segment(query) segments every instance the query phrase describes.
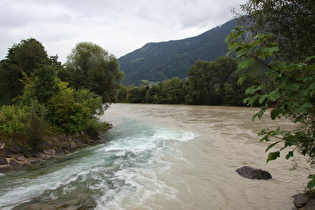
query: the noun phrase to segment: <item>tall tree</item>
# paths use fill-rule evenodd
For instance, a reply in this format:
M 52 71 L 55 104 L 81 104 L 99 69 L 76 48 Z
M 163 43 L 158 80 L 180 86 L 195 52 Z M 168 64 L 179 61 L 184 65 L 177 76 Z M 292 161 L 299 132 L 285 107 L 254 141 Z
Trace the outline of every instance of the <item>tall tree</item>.
M 187 103 L 192 104 L 200 104 L 209 105 L 222 104 L 224 100 L 225 92 L 224 85 L 235 71 L 236 71 L 237 67 L 237 62 L 234 58 L 228 57 L 220 57 L 211 62 L 207 61 L 197 61 L 191 68 L 188 73 L 189 74 L 188 83 L 189 88 L 186 98 Z
M 214 64 L 212 68 L 213 78 L 213 85 L 217 88 L 217 92 L 220 98 L 220 101 L 221 105 L 224 101 L 225 95 L 225 89 L 224 87 L 233 73 L 237 70 L 238 61 L 236 59 L 229 57 L 221 56 L 216 59 Z
M 211 69 L 212 62 L 199 60 L 195 62 L 195 64 L 188 70 L 189 77 L 187 83 L 188 81 L 188 95 L 186 95 L 186 102 L 189 104 L 198 104 L 203 105 L 208 104 L 207 101 L 211 98 L 209 94 L 215 91 L 213 89 L 210 84 L 209 71 L 210 73 Z
M 158 84 L 156 84 L 149 88 L 146 94 L 146 102 L 149 103 L 155 103 L 157 104 L 162 103 L 161 100 L 162 99 L 161 94 L 161 89 L 162 87 L 161 82 Z
M 82 42 L 77 44 L 70 54 L 67 59 L 66 68 L 66 75 L 64 79 L 69 82 L 71 86 L 77 89 L 89 89 L 102 97 L 104 103 L 110 103 L 115 101 L 116 92 L 123 77 L 123 73 L 119 71 L 118 66 L 117 60 L 114 55 L 110 54 L 98 45 L 88 42 Z
M 184 102 L 185 91 L 183 89 L 183 85 L 181 81 L 178 77 L 176 77 L 169 80 L 167 80 L 161 83 L 161 85 L 162 103 L 171 104 L 179 104 Z
M 8 51 L 6 58 L 0 61 L 0 104 L 9 104 L 13 102 L 11 100 L 21 94 L 23 89 L 23 85 L 20 80 L 23 78 L 23 72 L 29 75 L 37 68 L 38 64 L 48 64 L 52 62 L 49 58 L 42 44 L 35 39 L 31 38 L 26 40 L 22 40 L 19 44 L 14 44 Z
M 314 44 L 315 36 L 315 1 L 311 0 L 249 0 L 246 4 L 241 5 L 241 9 L 250 17 L 245 19 L 250 21 L 250 30 L 256 32 L 270 33 L 274 35 L 274 39 L 279 45 L 280 51 L 278 52 L 278 56 L 283 57 L 290 61 L 300 61 L 307 57 L 315 54 L 315 42 Z

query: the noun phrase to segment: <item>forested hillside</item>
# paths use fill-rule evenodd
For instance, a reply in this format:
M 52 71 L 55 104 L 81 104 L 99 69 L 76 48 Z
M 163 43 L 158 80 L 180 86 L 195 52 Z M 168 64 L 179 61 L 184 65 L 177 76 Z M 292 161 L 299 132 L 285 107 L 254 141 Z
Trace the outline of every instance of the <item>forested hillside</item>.
M 124 84 L 132 84 L 137 85 L 141 84 L 141 80 L 157 81 L 161 81 L 173 78 L 174 77 L 178 77 L 182 79 L 187 77 L 189 68 L 198 60 L 213 61 L 218 57 L 226 54 L 228 50 L 227 45 L 224 41 L 226 37 L 237 24 L 237 20 L 235 19 L 195 37 L 179 40 L 155 43 L 149 43 L 137 50 L 119 58 L 120 68 L 125 74 L 123 81 Z

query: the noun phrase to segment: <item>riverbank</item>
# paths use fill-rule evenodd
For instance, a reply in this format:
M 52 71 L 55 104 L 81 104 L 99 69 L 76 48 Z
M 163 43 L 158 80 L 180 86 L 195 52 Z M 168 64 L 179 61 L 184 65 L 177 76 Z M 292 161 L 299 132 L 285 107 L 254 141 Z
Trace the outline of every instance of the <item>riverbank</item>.
M 37 150 L 31 150 L 25 146 L 18 144 L 12 144 L 8 145 L 5 143 L 1 143 L 0 139 L 0 173 L 4 173 L 13 169 L 22 168 L 20 167 L 33 165 L 49 159 L 55 158 L 59 156 L 73 152 L 78 149 L 99 143 L 106 140 L 102 136 L 98 136 L 94 138 L 89 137 L 86 133 L 83 132 L 71 135 L 61 134 L 56 134 L 52 136 L 46 137 L 44 141 L 37 146 Z M 111 125 L 108 126 L 111 128 Z

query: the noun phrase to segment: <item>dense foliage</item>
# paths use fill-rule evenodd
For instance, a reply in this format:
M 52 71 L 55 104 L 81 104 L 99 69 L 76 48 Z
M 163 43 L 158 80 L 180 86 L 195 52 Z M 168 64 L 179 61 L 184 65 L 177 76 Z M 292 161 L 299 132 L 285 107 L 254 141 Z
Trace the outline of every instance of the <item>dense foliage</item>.
M 88 89 L 102 97 L 103 103 L 109 104 L 115 101 L 116 90 L 119 86 L 120 82 L 123 77 L 123 73 L 119 71 L 118 67 L 118 63 L 114 55 L 110 54 L 99 46 L 95 44 L 87 42 L 78 43 L 69 56 L 66 65 L 65 72 L 63 72 L 63 79 L 69 82 L 70 86 L 76 89 Z
M 291 130 L 286 130 L 280 127 L 274 130 L 267 128 L 263 129 L 259 134 L 263 136 L 261 140 L 272 143 L 267 147 L 266 152 L 269 151 L 267 162 L 279 158 L 282 152 L 286 151 L 286 158 L 288 159 L 294 156 L 294 152 L 299 152 L 309 157 L 313 163 L 315 155 L 315 66 L 314 45 L 312 41 L 306 44 L 311 36 L 308 36 L 306 31 L 310 29 L 310 33 L 314 28 L 314 20 L 312 21 L 314 14 L 314 1 L 287 1 L 251 0 L 244 6 L 249 12 L 250 16 L 254 21 L 259 30 L 266 31 L 266 33 L 260 33 L 251 37 L 248 32 L 241 27 L 237 27 L 227 38 L 231 52 L 234 52 L 240 61 L 238 65 L 238 71 L 243 73 L 239 81 L 241 83 L 249 77 L 254 77 L 262 82 L 258 85 L 252 86 L 246 90 L 247 98 L 243 101 L 251 106 L 255 102 L 260 104 L 261 108 L 260 112 L 254 115 L 253 120 L 257 117 L 261 118 L 265 113 L 269 113 L 272 120 L 283 117 L 292 119 L 296 124 L 298 128 Z M 311 180 L 308 185 L 309 190 L 315 188 L 315 175 L 310 175 Z M 270 31 L 276 34 L 274 35 L 269 33 Z M 289 13 L 292 16 L 285 16 Z
M 245 97 L 244 92 L 246 88 L 253 84 L 253 81 L 248 81 L 242 85 L 237 84 L 237 82 L 239 75 L 236 71 L 238 62 L 234 58 L 228 57 L 220 57 L 213 61 L 203 61 L 199 60 L 188 70 L 189 77 L 183 80 L 177 77 L 160 82 L 155 82 L 150 84 L 137 86 L 122 86 L 119 92 L 118 97 L 119 102 L 140 103 L 172 104 L 212 105 L 234 105 L 238 106 L 243 105 L 242 101 Z
M 114 56 L 109 54 L 104 50 L 98 46 L 91 43 L 80 43 L 70 56 L 66 66 L 62 66 L 56 55 L 49 58 L 44 48 L 41 43 L 34 39 L 24 40 L 10 48 L 7 56 L 4 60 L 0 61 L 1 87 L 0 92 L 5 97 L 1 98 L 0 119 L 0 136 L 1 142 L 7 145 L 22 145 L 32 149 L 38 149 L 38 145 L 46 141 L 46 137 L 55 133 L 77 133 L 83 131 L 92 137 L 97 137 L 102 130 L 106 129 L 107 123 L 99 122 L 97 116 L 102 114 L 107 106 L 115 97 L 115 93 L 123 74 L 118 69 L 118 65 Z M 71 87 L 67 81 L 70 81 Z
M 8 51 L 6 58 L 0 61 L 0 105 L 5 104 L 13 104 L 12 100 L 16 97 L 21 94 L 24 86 L 20 81 L 23 77 L 23 71 L 27 74 L 31 74 L 37 66 L 39 64 L 47 64 L 52 63 L 48 56 L 42 44 L 34 39 L 26 39 L 28 40 L 23 40 L 18 44 L 14 44 Z
M 133 85 L 137 86 L 143 84 L 141 80 L 147 80 L 155 82 L 158 81 L 162 81 L 177 77 L 184 80 L 188 75 L 187 73 L 190 67 L 198 60 L 214 61 L 218 56 L 224 56 L 228 50 L 227 45 L 224 41 L 225 38 L 237 24 L 237 20 L 232 20 L 224 24 L 195 37 L 179 40 L 155 43 L 149 43 L 137 50 L 119 58 L 118 60 L 120 64 L 120 69 L 124 72 L 125 76 L 123 80 L 123 84 L 128 85 Z
M 245 19 L 252 26 L 248 29 L 253 33 L 270 33 L 274 35 L 273 39 L 278 43 L 280 50 L 277 56 L 284 58 L 288 61 L 302 61 L 307 57 L 315 54 L 315 46 L 314 42 L 315 36 L 315 1 L 311 0 L 250 0 L 245 4 L 241 5 L 242 10 L 250 17 Z

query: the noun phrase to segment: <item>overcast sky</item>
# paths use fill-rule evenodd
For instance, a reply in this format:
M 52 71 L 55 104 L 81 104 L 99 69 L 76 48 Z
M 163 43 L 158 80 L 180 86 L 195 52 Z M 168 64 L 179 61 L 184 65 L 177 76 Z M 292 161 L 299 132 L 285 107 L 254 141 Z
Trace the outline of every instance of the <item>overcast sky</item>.
M 34 38 L 42 43 L 49 55 L 54 55 L 58 54 L 61 61 L 65 62 L 67 56 L 78 42 L 87 41 L 97 44 L 118 58 L 141 47 L 148 42 L 156 42 L 182 39 L 198 35 L 208 30 L 226 22 L 234 17 L 231 11 L 232 8 L 239 9 L 239 5 L 245 3 L 247 0 L 0 0 L 0 60 L 5 57 L 9 48 L 15 43 L 19 43 L 22 39 Z

